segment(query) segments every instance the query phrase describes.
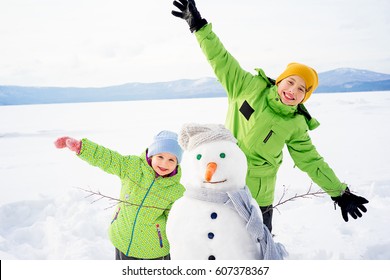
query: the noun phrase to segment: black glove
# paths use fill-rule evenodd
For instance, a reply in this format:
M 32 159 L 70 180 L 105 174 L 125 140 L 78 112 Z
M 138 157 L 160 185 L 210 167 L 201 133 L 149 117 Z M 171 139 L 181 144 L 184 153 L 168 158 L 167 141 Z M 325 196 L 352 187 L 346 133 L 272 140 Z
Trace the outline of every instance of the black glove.
M 363 212 L 367 211 L 366 207 L 362 204 L 365 204 L 369 202 L 369 201 L 363 197 L 357 196 L 351 193 L 349 189 L 348 187 L 343 194 L 341 196 L 337 197 L 331 197 L 334 202 L 335 200 L 335 204 L 338 204 L 341 209 L 342 216 L 346 223 L 347 221 L 348 223 L 348 213 L 355 219 L 357 219 L 357 217 L 362 217 L 362 213 L 358 210 L 360 210 Z
M 207 21 L 203 18 L 201 16 L 199 12 L 196 7 L 195 2 L 194 0 L 178 0 L 181 2 L 174 1 L 173 3 L 180 11 L 181 12 L 176 11 L 172 11 L 172 14 L 177 17 L 181 18 L 187 21 L 188 24 L 191 32 L 197 31 L 207 24 Z

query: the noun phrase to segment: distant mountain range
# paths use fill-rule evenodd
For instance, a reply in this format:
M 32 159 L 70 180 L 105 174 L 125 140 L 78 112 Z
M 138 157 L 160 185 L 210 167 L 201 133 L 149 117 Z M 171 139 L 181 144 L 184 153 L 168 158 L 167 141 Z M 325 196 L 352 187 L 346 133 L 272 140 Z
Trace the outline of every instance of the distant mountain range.
M 220 97 L 226 96 L 226 93 L 216 78 L 203 78 L 194 80 L 185 79 L 167 82 L 149 83 L 131 83 L 115 86 L 96 88 L 56 87 L 32 87 L 10 86 L 0 86 L 0 105 L 44 104 L 61 103 L 96 102 L 142 100 L 171 99 Z M 350 92 L 369 91 L 390 91 L 390 74 L 379 73 L 366 70 L 347 68 L 340 68 L 330 71 L 319 73 L 320 84 L 316 91 L 318 93 Z
M 349 68 L 341 68 L 321 73 L 319 75 L 320 84 L 316 91 L 318 93 L 350 92 L 371 91 L 386 91 L 390 90 L 390 74 L 377 73 L 372 71 Z

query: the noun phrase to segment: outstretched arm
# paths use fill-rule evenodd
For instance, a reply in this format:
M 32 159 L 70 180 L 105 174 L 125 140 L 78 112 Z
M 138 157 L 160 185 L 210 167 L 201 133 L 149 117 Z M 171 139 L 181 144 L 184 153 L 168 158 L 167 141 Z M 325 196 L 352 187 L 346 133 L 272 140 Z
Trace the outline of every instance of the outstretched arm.
M 339 205 L 343 219 L 348 223 L 348 215 L 355 219 L 362 216 L 362 212 L 368 211 L 364 205 L 369 201 L 363 197 L 357 196 L 350 192 L 350 191 L 346 184 L 341 183 L 333 171 L 319 154 L 306 133 L 305 136 L 299 139 L 288 143 L 288 149 L 295 163 L 300 169 L 308 174 L 314 182 L 330 195 L 335 204 Z
M 67 148 L 75 152 L 82 159 L 92 165 L 98 167 L 104 171 L 110 174 L 116 175 L 122 178 L 122 177 L 126 176 L 126 173 L 129 169 L 129 165 L 131 165 L 131 157 L 127 156 L 123 156 L 117 152 L 113 151 L 109 149 L 92 142 L 87 139 L 79 140 L 66 136 L 57 139 L 54 143 L 56 147 L 60 149 Z
M 186 20 L 190 28 L 191 32 L 194 32 L 199 44 L 209 63 L 212 67 L 217 78 L 224 88 L 227 93 L 229 98 L 234 98 L 243 91 L 243 88 L 250 90 L 250 86 L 260 92 L 267 86 L 267 81 L 263 78 L 255 76 L 241 68 L 240 64 L 238 62 L 225 48 L 219 39 L 212 30 L 212 26 L 203 18 L 201 16 L 193 0 L 180 0 L 172 2 L 180 11 L 172 11 L 172 15 Z

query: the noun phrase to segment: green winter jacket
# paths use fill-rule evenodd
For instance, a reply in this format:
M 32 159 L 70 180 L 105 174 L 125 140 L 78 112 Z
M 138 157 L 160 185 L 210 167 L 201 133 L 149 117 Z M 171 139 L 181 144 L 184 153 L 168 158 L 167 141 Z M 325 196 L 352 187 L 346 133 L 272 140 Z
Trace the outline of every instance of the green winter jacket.
M 331 196 L 338 196 L 345 190 L 346 185 L 340 182 L 332 170 L 317 151 L 309 136 L 308 131 L 316 128 L 319 124 L 315 119 L 310 117 L 303 105 L 295 106 L 289 106 L 282 103 L 279 98 L 276 86 L 272 84 L 261 69 L 257 69 L 259 75 L 254 75 L 242 69 L 236 60 L 225 48 L 212 30 L 212 25 L 208 24 L 195 33 L 200 46 L 218 78 L 228 95 L 228 108 L 226 120 L 226 126 L 238 140 L 238 144 L 246 155 L 248 163 L 247 184 L 253 196 L 260 206 L 267 206 L 272 204 L 274 199 L 274 192 L 277 172 L 282 162 L 282 148 L 286 145 L 295 165 L 310 176 L 312 180 Z
M 123 156 L 116 152 L 98 145 L 86 139 L 82 139 L 82 146 L 79 157 L 92 165 L 100 168 L 104 171 L 111 174 L 116 175 L 121 179 L 122 185 L 120 196 L 120 200 L 125 202 L 119 203 L 109 229 L 109 236 L 112 243 L 115 247 L 128 256 L 144 259 L 152 259 L 161 257 L 169 254 L 170 249 L 166 235 L 166 223 L 169 211 L 174 201 L 182 196 L 184 192 L 184 187 L 180 184 L 181 170 L 179 165 L 177 174 L 171 177 L 156 177 L 155 172 L 146 160 L 146 151 L 140 156 Z

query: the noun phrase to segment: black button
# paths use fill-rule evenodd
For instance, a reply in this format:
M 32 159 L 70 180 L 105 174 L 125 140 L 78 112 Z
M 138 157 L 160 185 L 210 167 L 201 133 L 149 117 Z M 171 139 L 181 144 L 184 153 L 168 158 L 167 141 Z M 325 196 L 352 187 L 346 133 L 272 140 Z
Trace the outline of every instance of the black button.
M 216 219 L 218 215 L 216 215 L 218 214 L 214 212 L 212 213 L 211 214 L 211 219 Z
M 215 256 L 211 255 L 208 257 L 208 260 L 216 260 Z
M 214 237 L 214 234 L 211 232 L 208 233 L 208 238 L 211 239 L 215 238 Z

